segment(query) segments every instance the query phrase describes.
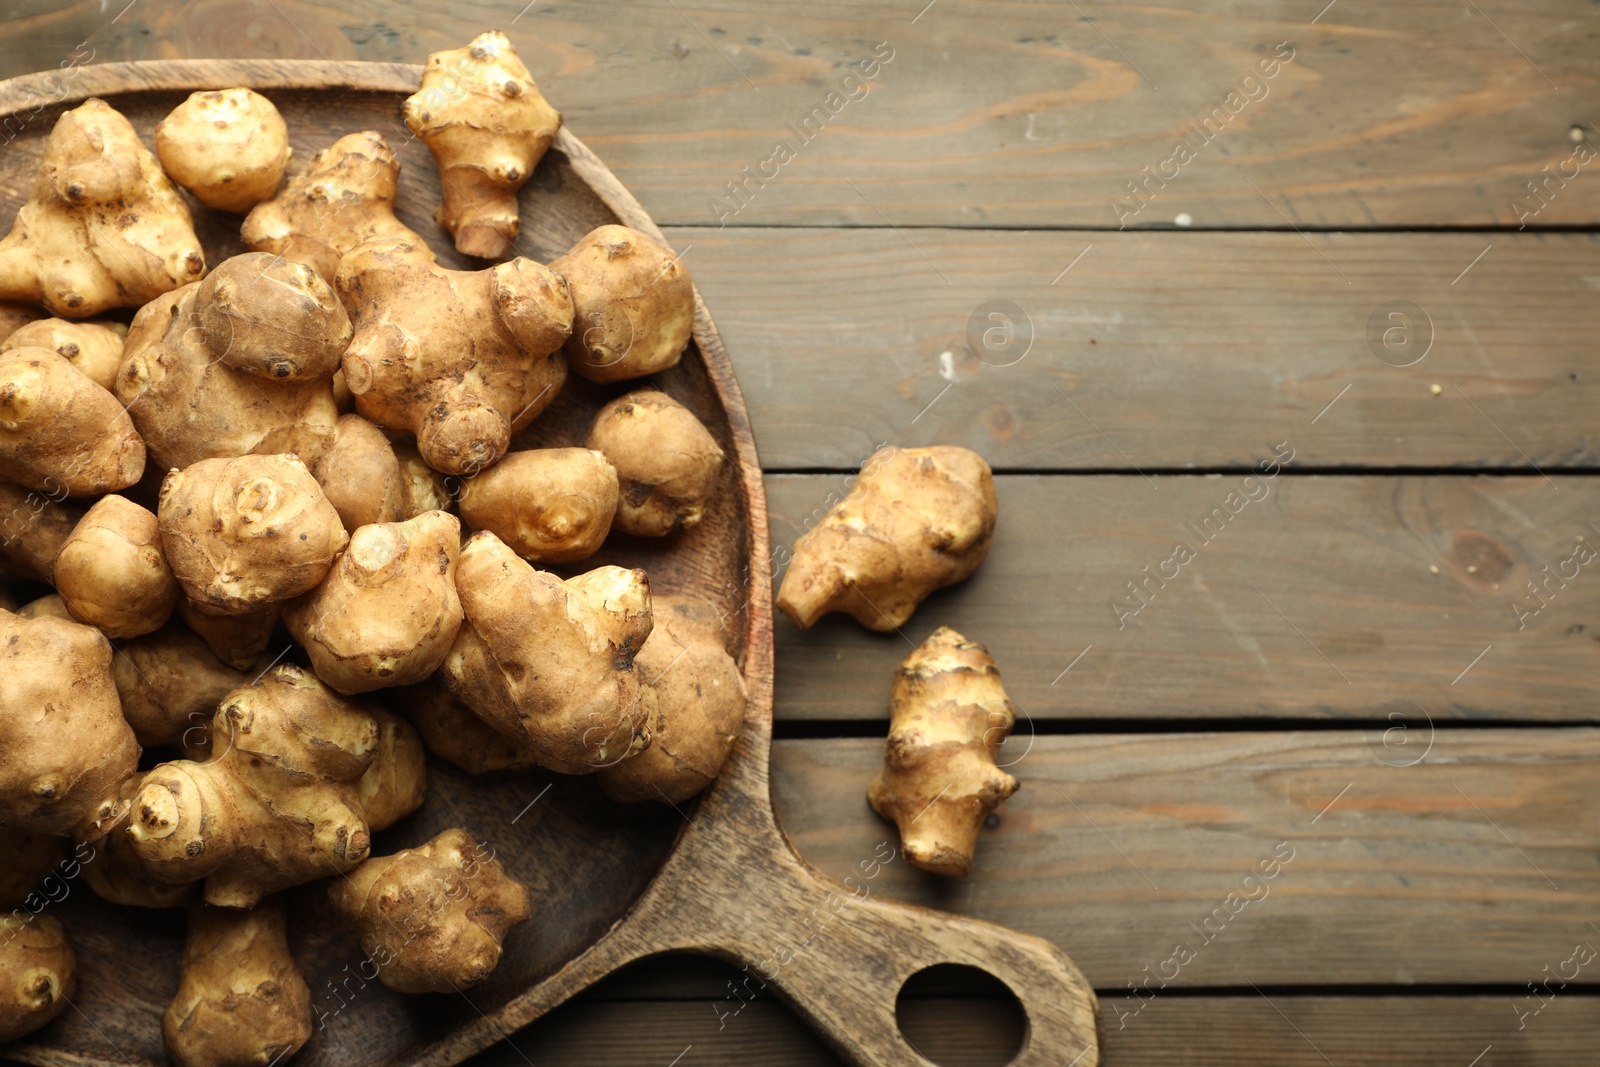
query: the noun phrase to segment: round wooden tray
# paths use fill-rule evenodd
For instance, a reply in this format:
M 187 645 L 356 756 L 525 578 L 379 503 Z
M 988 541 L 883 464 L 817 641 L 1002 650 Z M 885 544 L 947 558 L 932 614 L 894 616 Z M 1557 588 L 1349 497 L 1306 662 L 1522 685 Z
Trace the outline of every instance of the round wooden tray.
M 600 554 L 573 571 L 613 563 L 646 568 L 656 593 L 692 593 L 716 602 L 729 616 L 751 701 L 744 732 L 721 779 L 690 806 L 614 805 L 589 780 L 522 771 L 473 779 L 432 758 L 424 808 L 375 840 L 375 855 L 421 843 L 448 826 L 463 826 L 494 848 L 511 873 L 534 890 L 535 918 L 511 932 L 502 963 L 488 982 L 460 996 L 401 997 L 379 985 L 350 931 L 331 914 L 321 884 L 286 893 L 295 957 L 312 990 L 317 1023 L 296 1065 L 454 1064 L 487 1047 L 617 968 L 646 956 L 675 951 L 707 953 L 746 966 L 748 992 L 770 985 L 847 1059 L 864 1064 L 927 1064 L 897 1031 L 894 1003 L 906 978 L 936 963 L 966 964 L 995 974 L 1017 994 L 1029 1023 L 1018 1065 L 1093 1067 L 1099 1062 L 1095 995 L 1069 959 L 1047 942 L 988 924 L 871 898 L 871 877 L 886 855 L 861 856 L 861 876 L 839 886 L 801 861 L 774 820 L 769 787 L 773 668 L 771 571 L 763 484 L 746 410 L 716 326 L 697 294 L 694 342 L 680 365 L 652 379 L 709 425 L 730 458 L 721 494 L 698 527 L 662 541 L 613 536 Z M 452 267 L 470 267 L 432 217 L 439 198 L 436 165 L 400 121 L 400 102 L 421 84 L 418 66 L 338 62 L 193 60 L 94 65 L 0 82 L 0 218 L 9 219 L 28 197 L 47 135 L 61 112 L 97 95 L 128 116 L 148 146 L 156 123 L 193 90 L 248 86 L 268 96 L 285 116 L 299 165 L 343 134 L 371 128 L 387 136 L 402 162 L 397 212 Z M 159 1017 L 176 989 L 184 914 L 112 907 L 78 883 L 53 907 L 76 944 L 82 982 L 72 1010 L 0 1055 L 39 1065 L 164 1063 Z M 664 240 L 654 222 L 597 157 L 564 128 L 522 195 L 521 254 L 548 263 L 596 225 L 619 221 Z M 558 401 L 514 443 L 521 448 L 579 444 L 596 409 L 627 386 L 597 387 L 573 376 Z M 193 206 L 209 264 L 241 252 L 237 217 Z

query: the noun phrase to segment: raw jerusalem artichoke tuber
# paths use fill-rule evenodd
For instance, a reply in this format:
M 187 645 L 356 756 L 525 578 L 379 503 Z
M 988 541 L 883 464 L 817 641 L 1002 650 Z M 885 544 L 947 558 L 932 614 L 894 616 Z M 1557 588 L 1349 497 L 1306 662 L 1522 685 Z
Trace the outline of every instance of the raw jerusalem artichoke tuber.
M 82 504 L 65 500 L 68 491 L 60 482 L 52 480 L 43 490 L 31 490 L 0 478 L 0 568 L 21 578 L 44 583 L 52 581 L 54 559 L 87 510 Z
M 113 658 L 113 674 L 124 716 L 144 748 L 178 744 L 190 758 L 203 759 L 209 751 L 209 731 L 213 713 L 224 696 L 249 681 L 243 671 L 219 661 L 202 639 L 175 621 L 148 635 L 121 644 Z
M 0 461 L 9 480 L 47 493 L 63 489 L 72 496 L 100 495 L 133 486 L 145 472 L 146 446 L 117 398 L 93 382 L 52 349 L 23 347 L 0 353 Z
M 693 332 L 695 308 L 693 283 L 678 256 L 650 236 L 615 223 L 594 229 L 549 267 L 566 278 L 574 310 L 573 325 L 565 348 L 572 371 L 598 383 L 618 382 L 666 370 L 678 362 Z
M 975 452 L 952 446 L 904 449 L 891 446 L 874 453 L 865 463 L 855 487 L 819 523 L 794 542 L 793 557 L 779 589 L 776 605 L 804 629 L 828 612 L 846 612 L 869 629 L 888 633 L 905 623 L 922 600 L 937 589 L 959 582 L 975 571 L 988 552 L 996 521 L 997 501 L 990 468 Z
M 677 401 L 656 390 L 639 390 L 609 402 L 597 415 L 588 434 L 588 447 L 602 452 L 616 469 L 621 489 L 615 525 L 631 535 L 659 537 L 698 524 L 717 486 L 725 454 L 702 423 Z
M 338 513 L 347 531 L 353 532 L 363 525 L 402 521 L 412 517 L 412 478 L 387 437 L 376 426 L 358 414 L 341 415 L 336 425 L 334 442 L 311 469 L 325 495 Z
M 213 616 L 198 612 L 186 597 L 179 600 L 177 614 L 188 630 L 200 637 L 218 660 L 229 667 L 241 671 L 249 670 L 267 650 L 281 617 L 282 602 L 274 602 L 262 610 L 227 616 Z
M 995 764 L 997 752 L 1015 723 L 1015 711 L 1000 681 L 999 673 L 986 648 L 943 626 L 903 660 L 895 675 L 890 707 L 890 729 L 883 767 L 869 786 L 868 799 L 877 814 L 898 824 L 905 857 L 912 865 L 940 875 L 965 876 L 971 869 L 978 833 L 988 815 L 1017 790 L 1018 781 Z
M 618 473 L 600 452 L 581 448 L 553 448 L 511 453 L 490 469 L 471 478 L 462 489 L 459 504 L 462 517 L 473 530 L 489 530 L 525 559 L 537 562 L 573 562 L 592 556 L 605 540 L 618 507 Z
M 15 331 L 0 344 L 0 352 L 23 347 L 47 348 L 56 352 L 87 377 L 107 391 L 113 391 L 123 356 L 125 333 L 112 328 L 110 324 L 95 322 L 76 322 L 58 318 L 47 318 L 28 323 Z
M 241 372 L 273 381 L 331 379 L 353 334 L 347 312 L 327 281 L 310 266 L 264 252 L 253 252 L 231 258 L 218 265 L 194 292 L 194 309 L 207 345 L 216 359 Z
M 54 583 L 74 619 L 98 627 L 114 641 L 154 632 L 168 621 L 181 592 L 165 558 L 156 515 L 119 495 L 103 496 L 82 519 L 57 555 L 53 569 Z
M 537 754 L 527 744 L 491 727 L 447 688 L 440 673 L 419 684 L 392 690 L 393 698 L 419 732 L 428 751 L 474 775 L 538 766 Z
M 153 877 L 145 868 L 138 856 L 128 830 L 132 820 L 132 803 L 142 787 L 143 777 L 135 774 L 124 782 L 119 792 L 120 797 L 128 803 L 128 809 L 99 836 L 80 845 L 79 851 L 89 855 L 82 865 L 83 880 L 100 899 L 120 906 L 159 909 L 183 907 L 195 896 L 198 883 L 170 884 Z
M 61 923 L 53 916 L 28 916 L 0 915 L 0 1044 L 4 1044 L 39 1029 L 64 1011 L 77 991 L 76 960 Z
M 281 181 L 291 152 L 285 122 L 269 100 L 245 87 L 194 92 L 155 128 L 156 152 L 164 172 L 208 207 L 241 214 L 274 195 Z

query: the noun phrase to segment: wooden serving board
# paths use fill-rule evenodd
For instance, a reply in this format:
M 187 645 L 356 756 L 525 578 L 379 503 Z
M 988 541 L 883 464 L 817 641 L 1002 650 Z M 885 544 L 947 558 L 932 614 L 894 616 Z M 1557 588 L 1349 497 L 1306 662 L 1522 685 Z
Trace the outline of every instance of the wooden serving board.
M 895 1001 L 906 979 L 931 965 L 960 963 L 990 972 L 1016 993 L 1029 1022 L 1018 1065 L 1092 1067 L 1100 1062 L 1095 995 L 1072 962 L 1050 943 L 993 925 L 876 899 L 874 879 L 886 864 L 899 864 L 892 827 L 841 886 L 801 861 L 773 816 L 769 782 L 773 680 L 773 620 L 769 542 L 762 480 L 745 406 L 715 324 L 697 296 L 695 342 L 680 365 L 653 382 L 696 412 L 730 455 L 721 494 L 699 527 L 661 542 L 615 537 L 581 569 L 611 562 L 646 568 L 655 591 L 706 596 L 727 611 L 751 699 L 745 730 L 720 781 L 682 809 L 612 804 L 590 780 L 523 772 L 471 779 L 447 764 L 430 760 L 428 796 L 422 810 L 376 839 L 375 855 L 415 845 L 449 826 L 464 826 L 494 848 L 511 873 L 534 889 L 536 917 L 511 933 L 501 965 L 488 982 L 460 996 L 400 997 L 378 984 L 349 930 L 332 916 L 321 884 L 287 893 L 295 956 L 312 989 L 317 1023 L 297 1065 L 458 1064 L 630 961 L 673 951 L 706 953 L 741 964 L 750 977 L 726 1001 L 731 1016 L 754 991 L 769 985 L 845 1057 L 860 1064 L 927 1064 L 897 1031 Z M 400 101 L 419 86 L 421 67 L 388 64 L 201 60 L 106 64 L 0 82 L 0 217 L 9 219 L 28 197 L 48 133 L 61 112 L 97 95 L 127 115 L 149 145 L 154 125 L 191 91 L 247 85 L 271 98 L 287 121 L 299 166 L 342 134 L 372 128 L 388 137 L 402 161 L 398 214 L 451 266 L 468 267 L 433 220 L 439 182 L 432 158 L 400 122 Z M 177 987 L 184 915 L 113 908 L 78 883 L 50 913 L 62 918 L 77 948 L 82 979 L 79 997 L 55 1023 L 0 1054 L 38 1065 L 163 1063 L 159 1017 Z M 619 221 L 661 238 L 654 222 L 598 158 L 565 128 L 522 195 L 520 253 L 547 262 L 599 224 Z M 572 379 L 556 404 L 516 441 L 518 447 L 579 444 L 596 409 L 623 390 Z M 240 251 L 237 217 L 193 207 L 210 265 Z

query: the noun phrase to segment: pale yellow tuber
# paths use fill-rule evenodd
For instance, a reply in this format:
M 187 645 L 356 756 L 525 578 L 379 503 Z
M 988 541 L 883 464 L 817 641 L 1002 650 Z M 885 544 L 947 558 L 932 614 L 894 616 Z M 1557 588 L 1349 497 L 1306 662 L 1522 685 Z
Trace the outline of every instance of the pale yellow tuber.
M 615 526 L 631 535 L 659 537 L 698 524 L 718 485 L 725 454 L 703 424 L 677 401 L 656 390 L 639 390 L 609 402 L 597 415 L 588 435 L 588 447 L 601 451 L 616 469 L 621 488 Z
M 62 925 L 54 916 L 28 916 L 0 915 L 0 1044 L 4 1044 L 37 1030 L 65 1011 L 77 991 L 76 961 Z
M 432 511 L 402 523 L 371 524 L 357 528 L 342 556 L 317 588 L 286 608 L 282 617 L 291 635 L 305 647 L 318 676 L 341 693 L 358 693 L 420 682 L 438 669 L 456 638 L 463 615 L 455 581 L 460 542 L 460 521 L 446 512 Z
M 281 181 L 291 152 L 284 120 L 269 100 L 245 87 L 194 92 L 155 128 L 156 153 L 166 174 L 208 207 L 241 214 L 274 195 Z
M 565 348 L 572 371 L 594 382 L 607 383 L 635 378 L 668 369 L 678 362 L 693 332 L 695 309 L 694 285 L 678 256 L 650 236 L 614 223 L 593 230 L 549 267 L 567 279 L 575 312 L 572 329 Z
M 1018 789 L 1018 781 L 995 764 L 998 750 L 1014 725 L 1015 713 L 988 650 L 947 627 L 941 627 L 903 661 L 896 673 L 890 702 L 890 728 L 883 767 L 869 786 L 868 799 L 877 814 L 898 824 L 906 861 L 919 868 L 942 875 L 965 876 L 971 870 L 978 834 L 987 816 Z
M 28 323 L 15 331 L 0 344 L 0 352 L 23 347 L 49 348 L 65 359 L 87 377 L 107 391 L 113 391 L 123 357 L 124 336 L 108 324 L 96 322 L 78 322 L 57 318 L 47 318 Z
M 0 298 L 42 302 L 53 314 L 82 319 L 115 307 L 136 307 L 204 275 L 205 261 L 187 206 L 125 117 L 97 98 L 62 114 L 49 137 L 30 199 L 18 212 L 12 231 L 0 244 Z
M 518 192 L 549 147 L 561 125 L 561 115 L 550 106 L 504 34 L 488 30 L 463 48 L 431 53 L 424 71 L 421 89 L 404 103 L 405 124 L 428 145 L 439 167 L 443 195 L 436 221 L 455 236 L 456 250 L 464 255 L 497 259 L 509 253 L 519 231 Z
M 302 462 L 294 455 L 253 455 L 230 459 L 209 459 L 168 475 L 162 486 L 158 514 L 167 560 L 191 604 L 204 615 L 248 615 L 311 590 L 322 581 L 349 540 L 336 512 Z
M 572 327 L 573 309 L 565 281 L 550 269 L 521 257 L 478 272 L 450 271 L 436 265 L 421 243 L 391 240 L 365 244 L 341 260 L 335 284 L 357 330 L 342 365 L 359 413 L 386 429 L 413 434 L 422 457 L 437 471 L 465 475 L 486 469 L 506 454 L 511 434 L 525 427 L 557 396 L 567 369 L 558 352 Z
M 279 195 L 252 208 L 241 229 L 242 240 L 250 250 L 270 252 L 311 266 L 326 279 L 332 282 L 341 257 L 365 241 L 394 237 L 414 242 L 431 258 L 422 239 L 395 217 L 394 207 L 400 164 L 385 138 L 374 131 L 346 135 L 313 157 L 307 171 L 291 178 Z
M 626 802 L 653 800 L 674 804 L 688 799 L 712 784 L 728 757 L 742 728 L 747 702 L 746 686 L 737 665 L 727 651 L 720 617 L 713 605 L 694 597 L 658 596 L 652 602 L 653 629 L 634 663 L 642 683 L 641 705 L 651 736 L 649 748 L 599 772 L 598 780 L 609 797 Z
M 401 517 L 414 517 L 429 510 L 451 511 L 455 505 L 447 477 L 428 466 L 414 445 L 404 441 L 393 441 L 394 453 L 400 462 L 409 490 L 409 514 Z
M 531 567 L 491 533 L 478 532 L 465 544 L 457 568 L 457 581 L 465 620 L 441 670 L 450 689 L 491 726 L 529 745 L 546 768 L 565 774 L 588 774 L 641 750 L 650 740 L 644 716 L 639 707 L 639 680 L 632 661 L 651 631 L 650 591 L 645 572 L 607 565 L 566 581 Z
M 145 445 L 118 399 L 73 367 L 71 363 L 51 349 L 23 347 L 0 353 L 0 467 L 8 480 L 49 493 L 62 489 L 71 496 L 97 495 L 124 489 L 137 483 L 145 470 Z
M 792 560 L 779 589 L 776 605 L 804 629 L 828 612 L 845 612 L 872 631 L 889 632 L 904 624 L 924 598 L 938 589 L 966 579 L 979 566 L 989 550 L 996 522 L 997 502 L 991 470 L 978 454 L 955 446 L 903 449 L 890 446 L 870 456 L 849 494 L 794 543 Z
M 419 847 L 369 861 L 330 887 L 329 896 L 336 910 L 354 926 L 364 951 L 377 967 L 380 981 L 388 988 L 404 994 L 459 993 L 486 980 L 498 964 L 508 930 L 531 917 L 531 895 L 526 887 L 509 876 L 491 851 L 460 829 L 449 829 Z
M 119 495 L 102 497 L 83 518 L 59 552 L 53 567 L 55 585 L 74 619 L 100 628 L 110 638 L 117 641 L 153 632 L 167 623 L 181 591 L 166 561 L 156 515 Z
M 579 447 L 517 451 L 468 481 L 461 491 L 459 504 L 462 517 L 473 530 L 489 530 L 525 559 L 537 562 L 574 562 L 594 555 L 606 538 L 618 506 L 618 473 L 600 452 Z
M 166 1051 L 176 1067 L 267 1067 L 288 1060 L 309 1038 L 312 1031 L 311 994 L 289 951 L 285 908 L 276 897 L 245 912 L 196 904 L 189 912 L 189 929 L 178 990 L 163 1016 L 161 1029 Z

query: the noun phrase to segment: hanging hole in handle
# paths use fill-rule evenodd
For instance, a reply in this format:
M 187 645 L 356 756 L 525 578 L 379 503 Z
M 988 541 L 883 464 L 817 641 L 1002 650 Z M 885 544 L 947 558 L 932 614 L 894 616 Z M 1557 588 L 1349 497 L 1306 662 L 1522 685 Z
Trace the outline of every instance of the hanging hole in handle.
M 896 1018 L 901 1034 L 919 1054 L 941 1067 L 1000 1067 L 1011 1062 L 1021 1050 L 1027 1031 L 1027 1016 L 1018 998 L 1003 981 L 978 968 L 957 964 L 938 964 L 914 973 L 903 985 L 896 1000 Z

